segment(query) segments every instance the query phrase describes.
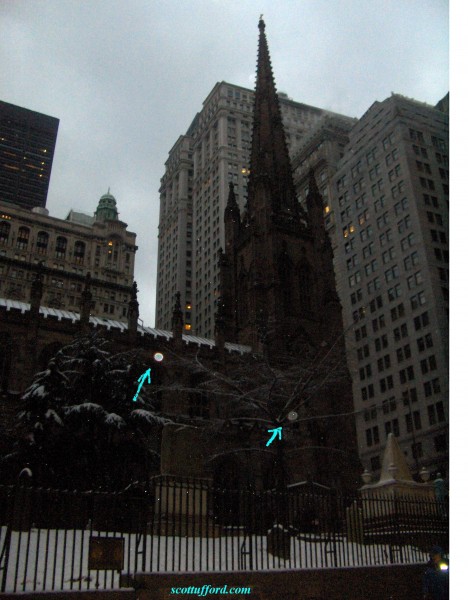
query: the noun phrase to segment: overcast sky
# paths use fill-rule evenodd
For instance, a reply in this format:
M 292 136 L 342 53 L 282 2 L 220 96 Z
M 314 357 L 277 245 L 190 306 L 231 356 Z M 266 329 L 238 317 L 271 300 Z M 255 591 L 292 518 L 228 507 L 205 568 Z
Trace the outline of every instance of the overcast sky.
M 92 214 L 101 195 L 110 187 L 117 200 L 121 219 L 137 234 L 136 278 L 140 291 L 140 315 L 148 326 L 154 324 L 159 199 L 158 190 L 168 152 L 180 134 L 184 133 L 215 83 L 223 80 L 246 87 L 254 87 L 259 14 L 263 13 L 278 90 L 286 92 L 294 100 L 359 118 L 375 100 L 384 100 L 393 91 L 434 105 L 448 90 L 448 2 L 444 0 L 53 0 L 0 0 L 0 99 L 59 118 L 60 123 L 47 206 L 52 216 L 64 218 L 70 208 Z

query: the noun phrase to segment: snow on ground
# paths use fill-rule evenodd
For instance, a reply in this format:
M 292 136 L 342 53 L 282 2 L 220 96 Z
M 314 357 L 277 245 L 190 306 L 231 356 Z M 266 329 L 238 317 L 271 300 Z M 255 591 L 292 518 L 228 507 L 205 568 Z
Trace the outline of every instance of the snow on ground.
M 119 587 L 119 571 L 97 571 L 88 569 L 88 551 L 90 535 L 96 536 L 124 538 L 125 545 L 124 572 L 186 572 L 313 568 L 425 562 L 425 554 L 414 547 L 393 548 L 386 544 L 361 545 L 339 537 L 333 542 L 308 533 L 291 538 L 291 554 L 289 560 L 280 559 L 268 553 L 266 536 L 248 536 L 238 535 L 209 538 L 147 535 L 142 538 L 136 534 L 100 533 L 87 530 L 50 530 L 34 528 L 25 532 L 12 531 L 5 591 L 18 591 L 110 589 Z M 3 548 L 6 533 L 6 526 L 0 529 L 0 553 Z M 1 567 L 5 565 L 5 556 L 2 556 Z M 1 583 L 4 571 L 0 571 Z

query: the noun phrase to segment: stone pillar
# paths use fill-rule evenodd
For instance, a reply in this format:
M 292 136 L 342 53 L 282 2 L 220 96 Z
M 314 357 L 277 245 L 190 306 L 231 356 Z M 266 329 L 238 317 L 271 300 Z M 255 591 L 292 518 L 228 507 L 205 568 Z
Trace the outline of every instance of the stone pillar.
M 131 344 L 135 344 L 137 339 L 138 326 L 139 312 L 139 304 L 137 300 L 137 296 L 138 290 L 136 282 L 133 282 L 131 296 L 128 306 L 128 314 L 127 318 L 128 326 L 128 333 Z

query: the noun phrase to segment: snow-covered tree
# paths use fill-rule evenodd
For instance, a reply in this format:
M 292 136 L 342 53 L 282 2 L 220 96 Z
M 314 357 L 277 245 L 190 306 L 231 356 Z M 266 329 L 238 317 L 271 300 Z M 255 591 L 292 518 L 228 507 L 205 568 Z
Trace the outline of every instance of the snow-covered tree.
M 137 401 L 132 401 L 138 386 L 138 379 L 148 367 L 138 352 L 111 353 L 106 341 L 96 335 L 79 338 L 60 350 L 50 361 L 45 371 L 38 373 L 22 397 L 22 406 L 18 416 L 18 425 L 22 434 L 16 457 L 24 466 L 30 466 L 37 482 L 58 487 L 73 487 L 103 489 L 114 489 L 124 487 L 133 480 L 144 478 L 150 470 L 154 471 L 157 458 L 148 446 L 148 433 L 167 421 L 156 412 L 150 386 L 142 386 Z

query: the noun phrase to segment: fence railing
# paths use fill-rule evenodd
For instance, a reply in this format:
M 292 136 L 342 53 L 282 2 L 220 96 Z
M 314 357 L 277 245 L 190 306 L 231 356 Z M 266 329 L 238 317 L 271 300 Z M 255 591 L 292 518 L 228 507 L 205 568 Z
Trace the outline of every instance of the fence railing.
M 382 564 L 424 562 L 430 545 L 437 544 L 447 548 L 448 540 L 447 506 L 411 497 L 384 497 L 368 499 L 331 492 L 301 491 L 287 492 L 216 489 L 206 481 L 176 480 L 160 477 L 123 492 L 113 493 L 62 491 L 21 486 L 0 486 L 0 591 L 76 590 L 116 588 L 120 586 L 120 575 L 125 572 L 131 576 L 137 572 L 226 571 L 360 566 Z

